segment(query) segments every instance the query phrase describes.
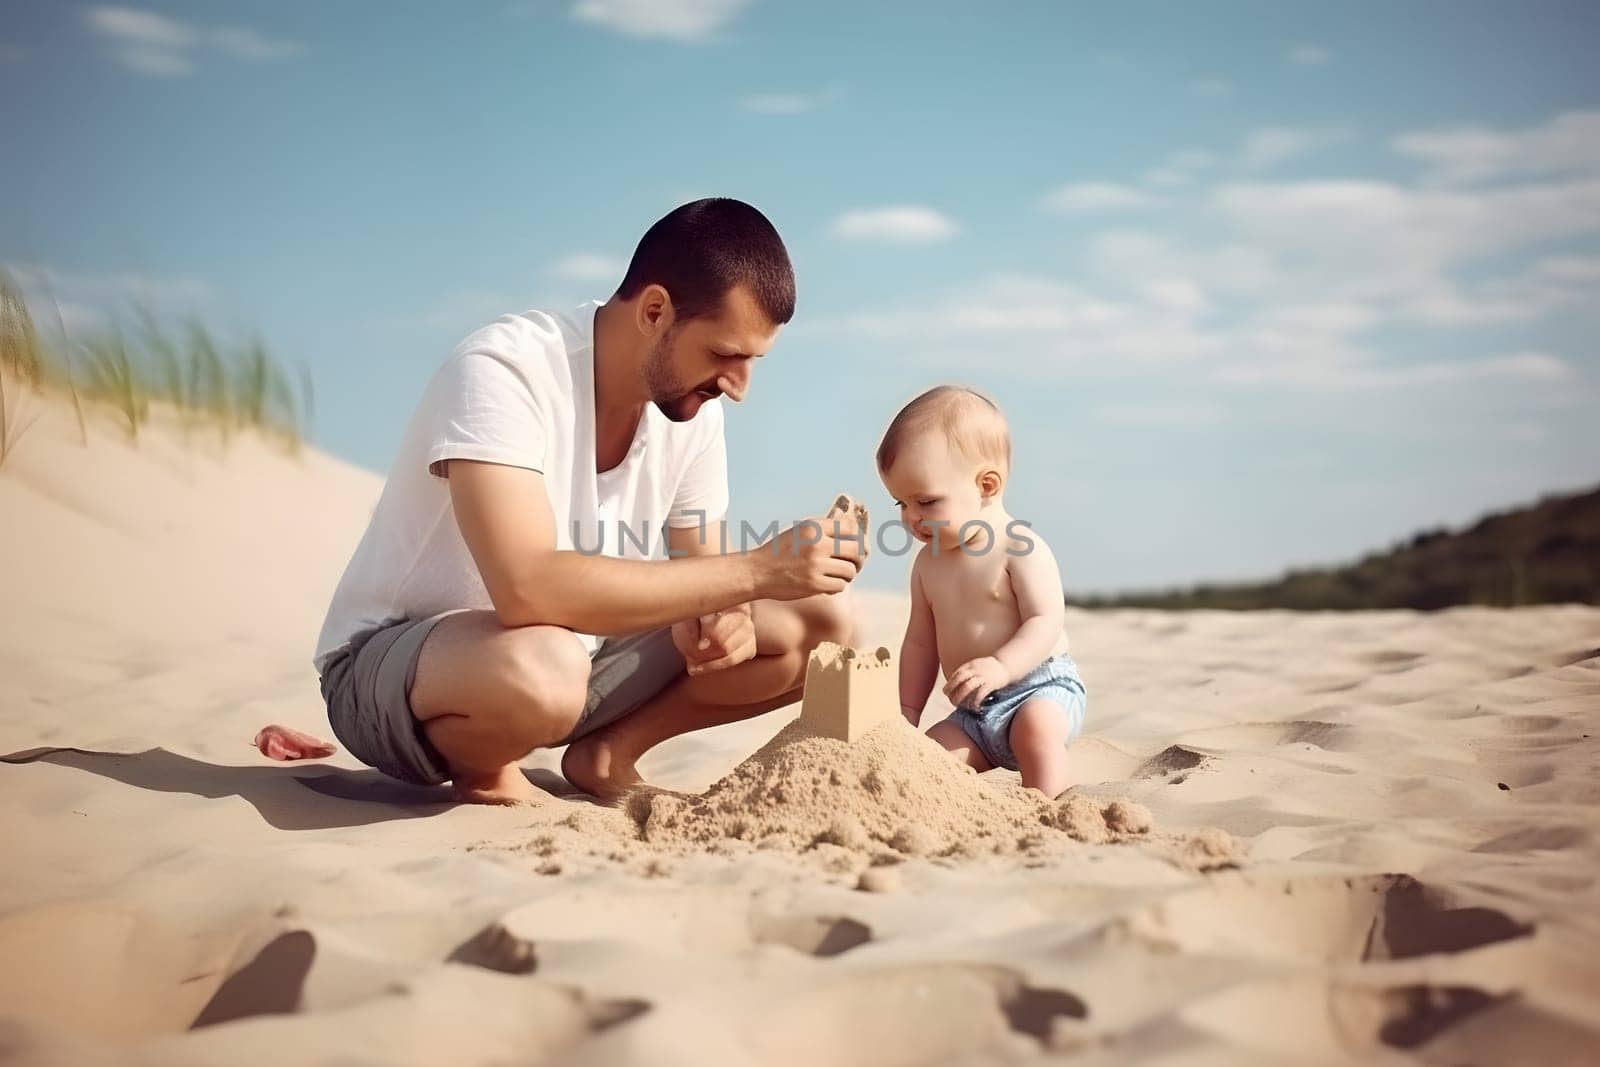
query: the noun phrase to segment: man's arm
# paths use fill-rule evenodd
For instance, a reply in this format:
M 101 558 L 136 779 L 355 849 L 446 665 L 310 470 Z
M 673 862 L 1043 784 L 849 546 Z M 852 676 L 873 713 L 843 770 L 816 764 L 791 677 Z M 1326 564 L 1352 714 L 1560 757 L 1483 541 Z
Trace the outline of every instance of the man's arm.
M 799 526 L 751 552 L 656 561 L 625 560 L 556 549 L 555 526 L 542 473 L 524 468 L 456 459 L 449 461 L 446 471 L 455 518 L 501 623 L 508 627 L 547 624 L 603 636 L 653 629 L 764 597 L 787 600 L 844 589 L 857 571 L 858 549 L 850 540 L 811 540 Z
M 754 657 L 757 651 L 751 602 L 747 601 L 706 615 L 693 616 L 673 624 L 673 639 L 685 658 L 688 674 L 703 674 L 737 665 Z M 721 555 L 726 549 L 726 525 L 725 518 L 690 527 L 667 527 L 666 534 L 669 558 Z
M 670 559 L 727 555 L 726 519 L 720 519 L 689 527 L 666 527 L 666 543 Z M 736 611 L 748 616 L 752 615 L 752 601 L 748 601 L 720 610 L 721 615 Z

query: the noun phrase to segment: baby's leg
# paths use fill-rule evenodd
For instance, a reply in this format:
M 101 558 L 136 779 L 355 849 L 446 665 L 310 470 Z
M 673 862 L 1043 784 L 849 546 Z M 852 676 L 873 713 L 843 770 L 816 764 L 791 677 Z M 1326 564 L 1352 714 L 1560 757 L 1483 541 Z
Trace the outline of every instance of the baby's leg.
M 1009 730 L 1009 742 L 1016 757 L 1024 786 L 1039 790 L 1051 799 L 1059 796 L 1068 786 L 1066 745 L 1071 727 L 1065 709 L 1047 697 L 1034 697 L 1024 702 L 1013 718 Z
M 980 773 L 991 769 L 992 765 L 969 736 L 954 722 L 947 719 L 936 724 L 927 731 L 927 736 L 932 739 Z

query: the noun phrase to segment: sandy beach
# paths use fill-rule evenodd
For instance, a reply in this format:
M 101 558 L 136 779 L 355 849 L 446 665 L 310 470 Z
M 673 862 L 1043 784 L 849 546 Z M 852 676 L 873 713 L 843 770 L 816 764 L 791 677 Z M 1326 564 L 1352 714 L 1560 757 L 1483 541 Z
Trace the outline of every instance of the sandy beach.
M 87 446 L 69 408 L 51 405 L 0 471 L 0 1062 L 69 1064 L 366 1063 L 744 1064 L 1081 1063 L 1596 1063 L 1600 1046 L 1600 609 L 1577 607 L 1342 614 L 1069 612 L 1071 646 L 1091 692 L 1087 734 L 1073 747 L 1074 790 L 1056 805 L 1029 800 L 1013 774 L 969 775 L 911 730 L 833 749 L 780 736 L 799 706 L 664 744 L 641 767 L 662 791 L 610 809 L 570 796 L 551 751 L 526 764 L 551 797 L 541 808 L 476 808 L 384 779 L 348 757 L 280 765 L 249 744 L 269 721 L 330 738 L 309 659 L 326 601 L 380 491 L 380 477 L 307 448 L 297 458 L 256 436 L 152 427 L 136 446 L 91 414 Z M 862 591 L 868 640 L 897 647 L 906 599 Z

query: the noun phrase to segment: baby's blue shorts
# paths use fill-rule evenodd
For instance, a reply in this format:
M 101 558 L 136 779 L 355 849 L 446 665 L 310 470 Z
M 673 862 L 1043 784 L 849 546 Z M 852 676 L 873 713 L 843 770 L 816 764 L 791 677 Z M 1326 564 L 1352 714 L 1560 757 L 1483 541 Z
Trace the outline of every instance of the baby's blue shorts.
M 1072 659 L 1064 653 L 1048 659 L 1019 680 L 988 694 L 977 710 L 957 709 L 945 720 L 958 726 L 993 766 L 1016 770 L 1018 765 L 1009 737 L 1012 720 L 1025 702 L 1034 697 L 1048 698 L 1059 707 L 1068 724 L 1068 744 L 1081 733 L 1087 710 L 1087 692 Z

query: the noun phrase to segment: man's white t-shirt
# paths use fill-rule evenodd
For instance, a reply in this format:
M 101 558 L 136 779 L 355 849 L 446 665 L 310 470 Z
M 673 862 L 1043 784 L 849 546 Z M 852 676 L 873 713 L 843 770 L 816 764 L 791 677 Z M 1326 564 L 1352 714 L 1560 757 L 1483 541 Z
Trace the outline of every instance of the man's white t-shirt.
M 646 404 L 627 458 L 606 473 L 595 472 L 593 325 L 598 302 L 589 302 L 567 315 L 532 311 L 503 317 L 462 340 L 432 377 L 409 424 L 370 522 L 334 593 L 313 657 L 320 675 L 328 657 L 360 631 L 387 621 L 423 617 L 456 608 L 492 609 L 492 602 L 456 523 L 442 463 L 451 459 L 478 460 L 541 471 L 555 520 L 556 547 L 626 558 L 662 558 L 665 554 L 663 526 L 690 527 L 723 519 L 729 502 L 721 400 L 704 403 L 691 421 L 674 424 L 653 404 Z M 592 653 L 599 639 L 580 635 Z

